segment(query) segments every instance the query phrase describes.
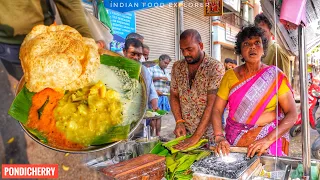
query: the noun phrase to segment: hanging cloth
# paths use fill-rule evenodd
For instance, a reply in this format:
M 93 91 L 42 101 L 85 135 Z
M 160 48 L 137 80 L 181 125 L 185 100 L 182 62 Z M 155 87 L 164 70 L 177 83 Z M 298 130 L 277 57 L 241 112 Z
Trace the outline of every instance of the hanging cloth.
M 113 31 L 111 22 L 110 17 L 104 6 L 104 2 L 103 4 L 102 0 L 99 0 L 98 3 L 98 8 L 99 20 L 110 29 L 110 33 L 113 34 L 114 34 Z
M 305 26 L 307 22 L 306 19 L 306 4 L 307 0 L 283 0 L 282 3 L 280 14 L 280 22 L 286 26 L 286 25 L 288 26 L 287 22 L 293 23 L 294 24 L 298 26 L 301 24 L 301 21 Z

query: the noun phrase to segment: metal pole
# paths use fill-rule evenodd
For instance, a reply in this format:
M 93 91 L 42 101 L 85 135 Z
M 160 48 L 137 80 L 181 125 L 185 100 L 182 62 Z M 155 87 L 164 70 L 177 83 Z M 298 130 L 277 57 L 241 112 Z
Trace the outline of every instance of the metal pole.
M 308 89 L 307 85 L 308 81 L 307 76 L 306 56 L 305 47 L 305 30 L 304 28 L 301 24 L 298 29 L 299 54 L 300 64 L 299 62 L 300 70 L 300 93 L 301 103 L 302 125 L 302 146 L 303 154 L 302 152 L 304 179 L 309 179 L 309 178 L 311 174 L 311 163 L 310 142 L 310 130 L 309 126 L 308 99 L 307 89 Z
M 180 46 L 180 35 L 184 30 L 184 12 L 183 5 L 184 1 L 179 1 L 179 3 L 177 9 L 177 14 L 178 12 L 177 17 L 178 21 L 177 34 L 176 41 L 177 39 L 177 45 L 176 49 L 177 55 L 177 59 L 179 60 L 181 59 Z
M 98 5 L 97 7 L 98 3 L 98 0 L 93 0 L 92 2 L 93 10 L 93 14 L 96 18 L 100 20 L 99 18 L 98 9 Z

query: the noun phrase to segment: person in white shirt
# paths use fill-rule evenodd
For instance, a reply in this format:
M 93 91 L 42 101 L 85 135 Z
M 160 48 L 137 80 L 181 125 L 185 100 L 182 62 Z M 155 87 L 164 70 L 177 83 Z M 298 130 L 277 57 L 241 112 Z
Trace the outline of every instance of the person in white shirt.
M 169 85 L 170 83 L 169 78 L 170 80 L 170 75 L 168 70 L 167 69 L 168 66 L 171 61 L 171 57 L 165 54 L 164 54 L 159 57 L 159 64 L 149 68 L 149 71 L 152 77 L 154 84 L 156 90 L 159 97 L 158 100 L 158 105 L 159 109 L 167 111 L 170 111 L 170 105 L 168 97 L 170 89 Z M 155 119 L 151 121 L 151 125 L 152 131 L 156 130 L 156 135 L 158 136 L 160 135 L 161 125 L 161 118 L 159 119 Z

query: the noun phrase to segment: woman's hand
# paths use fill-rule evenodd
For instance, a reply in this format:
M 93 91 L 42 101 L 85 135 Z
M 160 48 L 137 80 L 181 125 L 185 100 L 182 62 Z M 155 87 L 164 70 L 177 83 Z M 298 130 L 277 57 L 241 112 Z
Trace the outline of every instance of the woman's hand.
M 267 139 L 269 138 L 266 137 L 264 138 L 263 138 L 259 140 L 255 141 L 250 145 L 249 144 L 248 150 L 247 157 L 253 157 L 258 151 L 258 156 L 261 156 L 264 152 L 265 154 L 266 150 L 270 147 L 270 145 L 274 142 Z
M 215 137 L 215 142 L 217 145 L 215 150 L 215 154 L 217 155 L 221 155 L 222 152 L 222 155 L 228 155 L 230 151 L 230 145 L 227 140 L 224 137 L 218 136 Z

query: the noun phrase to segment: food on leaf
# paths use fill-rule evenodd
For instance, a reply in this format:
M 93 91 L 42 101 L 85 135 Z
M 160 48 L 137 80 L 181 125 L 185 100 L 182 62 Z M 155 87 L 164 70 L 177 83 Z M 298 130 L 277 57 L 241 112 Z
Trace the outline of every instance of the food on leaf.
M 17 120 L 21 122 L 26 130 L 37 138 L 43 143 L 49 146 L 65 150 L 80 150 L 92 145 L 100 145 L 126 139 L 133 125 L 141 119 L 146 105 L 145 98 L 145 90 L 139 77 L 141 70 L 141 64 L 132 60 L 121 57 L 116 57 L 105 55 L 99 56 L 97 46 L 94 40 L 82 37 L 76 30 L 68 26 L 63 25 L 53 26 L 46 26 L 38 25 L 28 34 L 23 43 L 20 52 L 20 56 L 24 72 L 25 83 L 17 95 L 10 108 L 8 113 Z

